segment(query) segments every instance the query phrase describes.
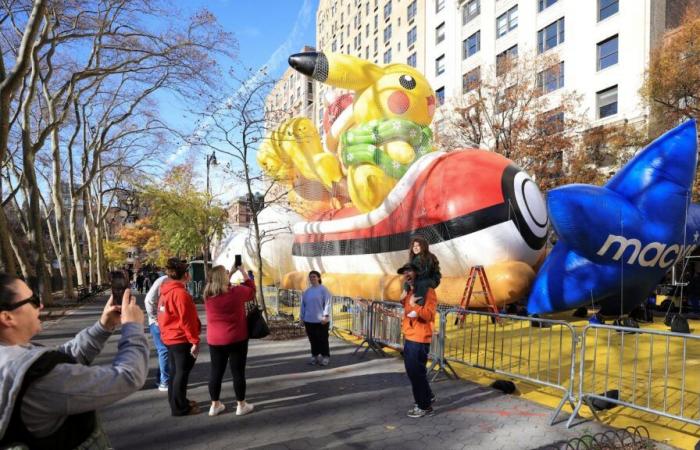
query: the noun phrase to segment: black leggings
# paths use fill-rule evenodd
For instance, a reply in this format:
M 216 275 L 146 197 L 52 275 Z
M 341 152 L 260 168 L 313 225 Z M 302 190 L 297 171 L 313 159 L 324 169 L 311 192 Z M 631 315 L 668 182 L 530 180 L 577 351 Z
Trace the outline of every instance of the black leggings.
M 245 401 L 246 387 L 245 370 L 248 347 L 248 340 L 243 341 L 227 345 L 209 345 L 211 360 L 211 368 L 209 380 L 209 392 L 212 401 L 219 401 L 222 382 L 226 367 L 227 362 L 229 363 L 233 379 L 233 384 L 236 400 L 241 401 Z
M 308 338 L 310 343 L 312 356 L 322 355 L 324 357 L 330 357 L 329 346 L 329 323 L 324 324 L 320 323 L 316 323 L 304 322 Z
M 187 343 L 180 344 L 168 345 L 168 360 L 170 380 L 168 387 L 168 395 L 172 416 L 180 416 L 187 415 L 190 410 L 189 400 L 186 398 L 189 375 L 196 361 L 190 352 L 193 344 Z

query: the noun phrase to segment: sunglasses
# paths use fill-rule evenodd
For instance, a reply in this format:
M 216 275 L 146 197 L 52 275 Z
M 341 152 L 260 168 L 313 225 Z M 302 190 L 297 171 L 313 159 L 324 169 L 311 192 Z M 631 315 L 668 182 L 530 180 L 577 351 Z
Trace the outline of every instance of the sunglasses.
M 28 303 L 32 304 L 37 309 L 41 307 L 41 302 L 40 298 L 33 294 L 30 298 L 14 303 L 8 305 L 4 305 L 0 306 L 0 310 L 7 311 L 11 311 L 16 309 Z

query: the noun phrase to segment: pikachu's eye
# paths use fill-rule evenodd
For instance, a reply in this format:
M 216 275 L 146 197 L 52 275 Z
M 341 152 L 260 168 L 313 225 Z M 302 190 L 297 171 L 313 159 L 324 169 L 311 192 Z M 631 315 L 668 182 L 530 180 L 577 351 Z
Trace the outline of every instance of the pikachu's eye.
M 402 87 L 406 89 L 411 90 L 415 88 L 416 86 L 416 82 L 414 78 L 409 75 L 401 75 L 399 79 L 399 82 Z

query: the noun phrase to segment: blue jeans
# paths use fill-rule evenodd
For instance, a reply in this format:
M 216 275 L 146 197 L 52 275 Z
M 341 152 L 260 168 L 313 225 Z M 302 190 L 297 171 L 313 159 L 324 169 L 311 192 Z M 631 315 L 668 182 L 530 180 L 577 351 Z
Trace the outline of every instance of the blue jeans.
M 150 332 L 157 352 L 159 364 L 159 383 L 167 385 L 169 382 L 168 357 L 168 350 L 161 340 L 158 323 L 153 324 L 149 325 Z
M 411 383 L 414 399 L 419 408 L 425 410 L 430 407 L 430 400 L 433 395 L 427 378 L 427 370 L 426 366 L 430 345 L 426 343 L 420 343 L 406 340 L 404 344 L 404 363 L 406 372 Z

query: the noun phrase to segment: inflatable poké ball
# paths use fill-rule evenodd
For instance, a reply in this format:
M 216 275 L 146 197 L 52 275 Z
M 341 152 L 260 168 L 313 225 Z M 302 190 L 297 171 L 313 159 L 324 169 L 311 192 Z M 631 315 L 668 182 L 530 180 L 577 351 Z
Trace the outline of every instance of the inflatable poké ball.
M 379 207 L 368 213 L 349 216 L 339 214 L 332 220 L 299 222 L 294 228 L 294 265 L 297 271 L 306 272 L 313 269 L 332 274 L 394 275 L 395 269 L 406 263 L 408 243 L 412 234 L 422 234 L 430 243 L 430 249 L 439 259 L 445 287 L 452 286 L 449 297 L 462 295 L 458 286 L 464 287 L 469 266 L 482 265 L 493 279 L 491 283 L 498 303 L 518 301 L 512 293 L 516 290 L 522 299 L 524 283 L 529 286 L 535 271 L 524 271 L 521 264 L 505 264 L 518 261 L 532 268 L 542 259 L 549 223 L 543 196 L 532 179 L 508 159 L 496 153 L 478 150 L 459 150 L 447 153 L 430 153 L 415 163 L 393 189 Z

